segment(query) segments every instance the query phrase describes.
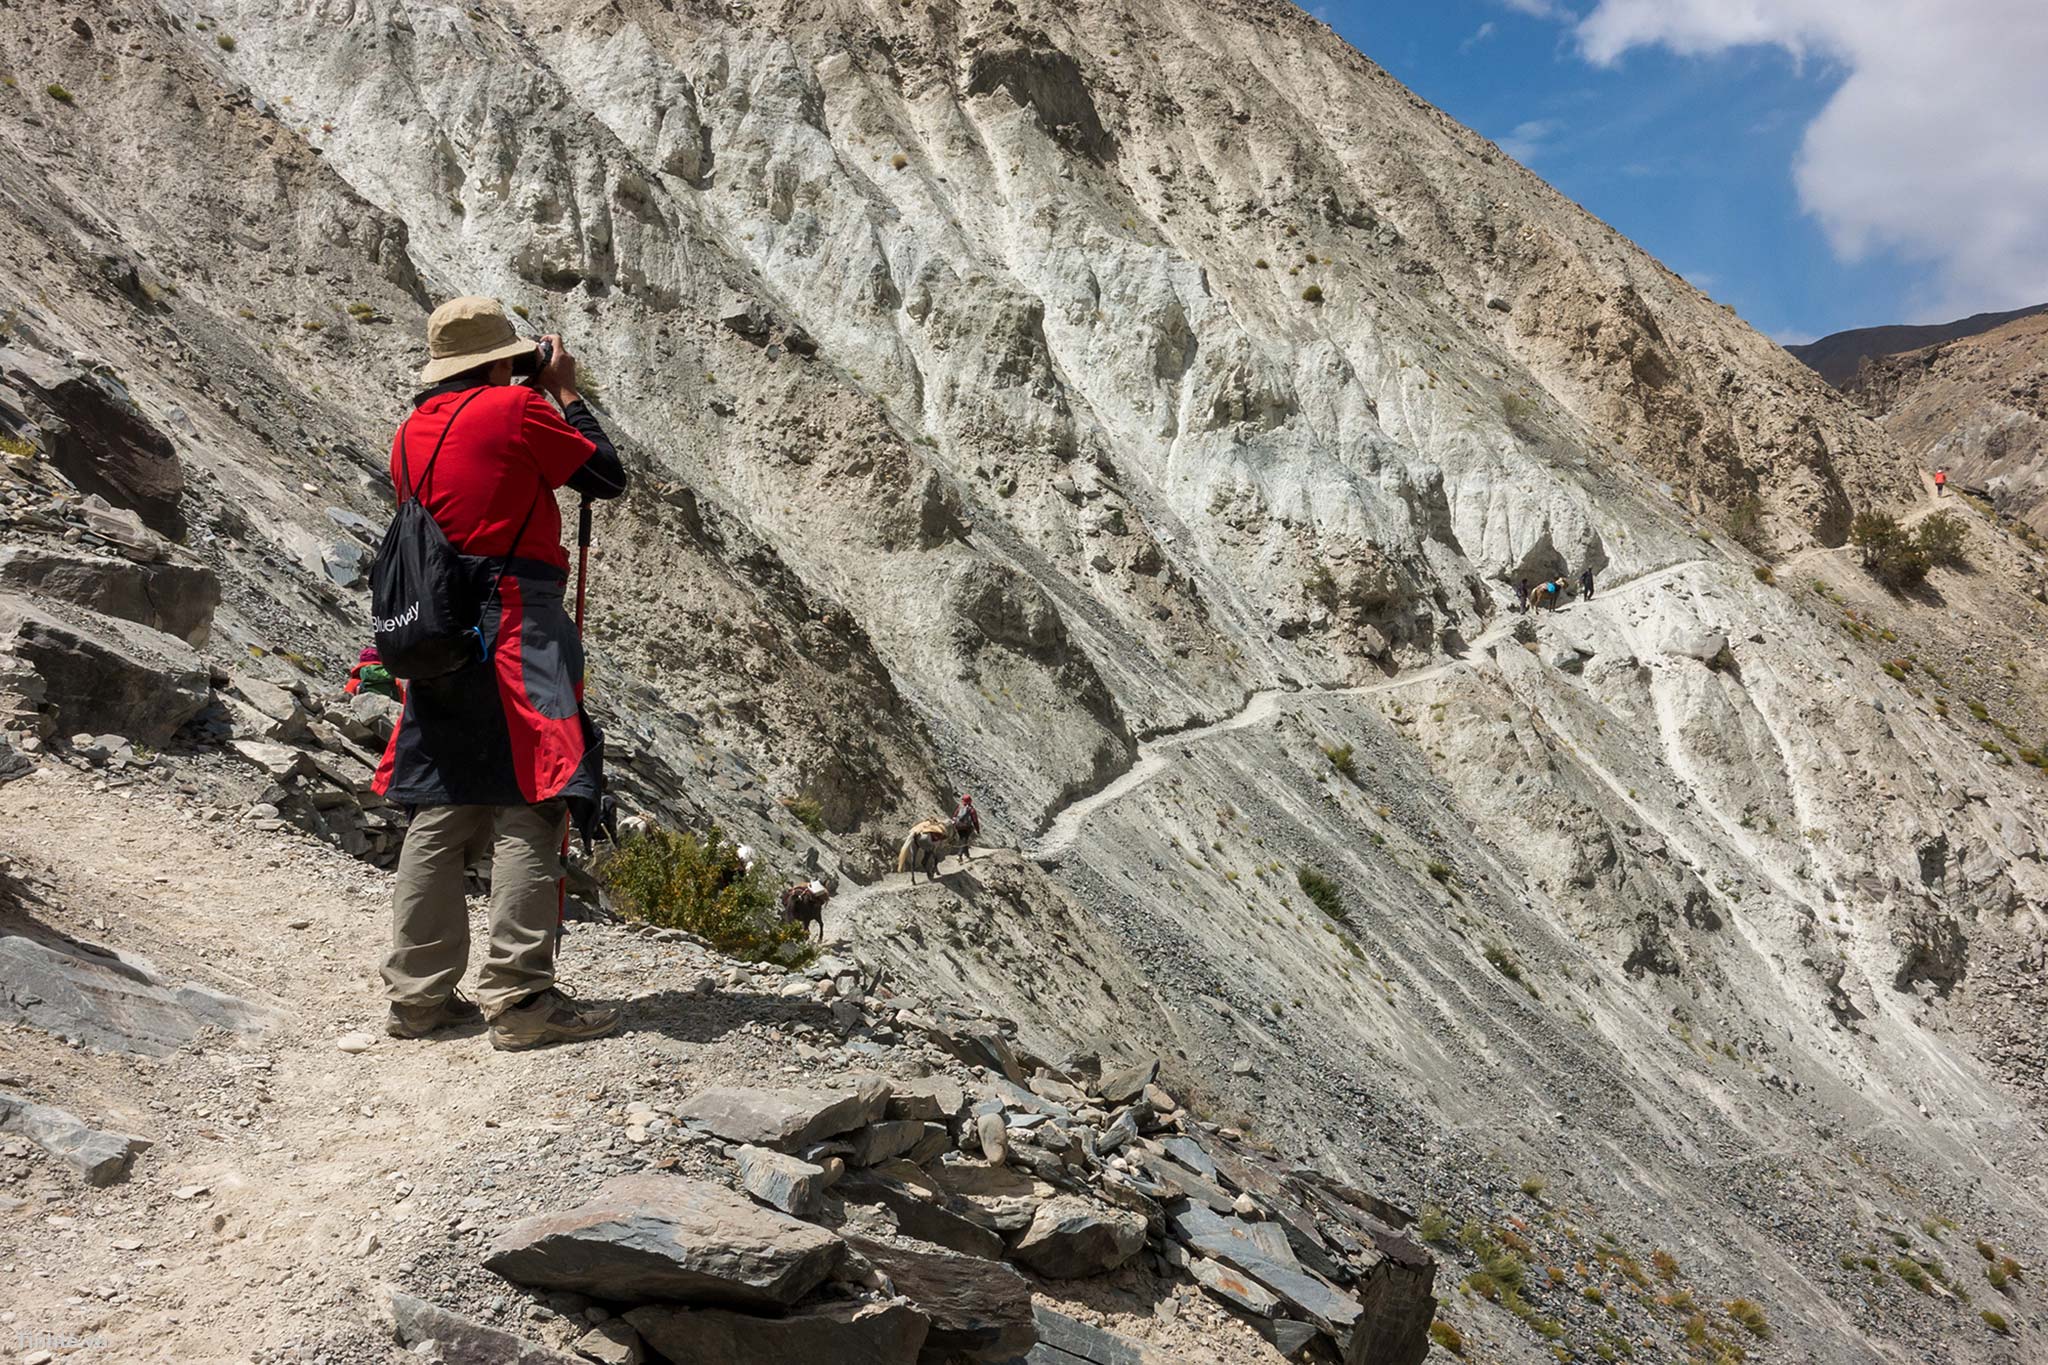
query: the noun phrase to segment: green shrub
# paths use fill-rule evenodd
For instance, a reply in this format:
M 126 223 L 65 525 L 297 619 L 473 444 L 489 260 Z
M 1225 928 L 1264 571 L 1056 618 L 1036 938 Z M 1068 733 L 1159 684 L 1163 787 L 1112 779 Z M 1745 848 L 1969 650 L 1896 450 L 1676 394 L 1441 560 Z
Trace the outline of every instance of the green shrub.
M 1776 582 L 1774 569 L 1767 564 L 1761 564 L 1754 567 L 1753 574 L 1757 581 L 1770 586 Z
M 1437 1319 L 1430 1325 L 1429 1336 L 1433 1343 L 1452 1355 L 1463 1356 L 1465 1348 L 1465 1343 L 1461 1333 L 1451 1324 L 1441 1319 Z
M 1532 1199 L 1540 1199 L 1547 1185 L 1547 1181 L 1542 1177 L 1536 1175 L 1523 1179 L 1520 1183 L 1521 1192 L 1526 1196 Z
M 1345 745 L 1323 746 L 1322 752 L 1335 770 L 1348 779 L 1356 781 L 1356 769 L 1352 745 Z
M 1341 922 L 1345 917 L 1345 910 L 1340 891 L 1336 883 L 1316 870 L 1305 867 L 1297 871 L 1297 884 L 1322 913 L 1332 920 Z
M 1301 296 L 1303 300 L 1312 304 L 1321 304 L 1324 300 L 1324 292 L 1320 286 L 1312 284 L 1303 290 Z
M 1771 1332 L 1770 1324 L 1763 1308 L 1751 1300 L 1741 1298 L 1724 1303 L 1724 1307 L 1731 1318 L 1759 1339 L 1769 1338 Z
M 1448 885 L 1455 877 L 1454 871 L 1450 865 L 1438 859 L 1430 859 L 1426 865 L 1426 870 L 1429 876 L 1441 884 Z
M 62 104 L 69 105 L 74 103 L 75 99 L 72 93 L 62 85 L 56 83 L 52 83 L 46 86 L 46 94 L 52 99 Z
M 783 922 L 760 865 L 743 872 L 737 850 L 715 826 L 701 843 L 694 834 L 659 829 L 631 838 L 601 860 L 595 871 L 616 905 L 629 919 L 695 933 L 725 955 L 750 960 L 808 961 L 813 951 L 803 945 L 806 927 Z
M 1949 512 L 1937 512 L 1926 517 L 1915 530 L 1915 542 L 1918 548 L 1927 554 L 1931 563 L 1943 566 L 1961 566 L 1966 560 L 1964 549 L 1966 541 L 1965 528 L 1961 519 Z
M 1521 968 L 1500 944 L 1488 944 L 1484 950 L 1485 959 L 1499 972 L 1510 979 L 1519 982 L 1524 978 Z
M 510 309 L 514 314 L 523 320 L 530 319 L 530 311 L 526 306 L 516 304 Z M 711 377 L 707 375 L 707 383 Z
M 1926 1269 L 1918 1262 L 1906 1257 L 1896 1257 L 1891 1263 L 1893 1269 L 1901 1279 L 1923 1294 L 1932 1294 L 1932 1284 Z
M 1671 1254 L 1659 1248 L 1652 1253 L 1652 1267 L 1659 1278 L 1668 1283 L 1674 1281 L 1680 1272 L 1680 1265 Z
M 216 36 L 217 47 L 226 52 L 232 52 L 236 50 L 237 40 L 231 35 L 223 33 Z
M 890 164 L 894 169 L 901 170 L 906 168 L 909 164 L 907 156 L 901 153 L 897 153 L 891 157 Z
M 19 457 L 29 457 L 35 455 L 35 447 L 25 439 L 6 435 L 0 435 L 0 455 Z
M 1730 510 L 1727 522 L 1729 534 L 1736 542 L 1752 552 L 1761 555 L 1769 547 L 1763 524 L 1763 505 L 1761 499 L 1752 494 L 1738 500 Z
M 1310 570 L 1304 580 L 1303 587 L 1306 594 L 1310 599 L 1328 610 L 1335 611 L 1341 603 L 1341 592 L 1335 576 L 1326 564 L 1317 563 Z
M 1451 1235 L 1450 1221 L 1442 1209 L 1434 1205 L 1425 1205 L 1416 1226 L 1417 1237 L 1424 1243 L 1443 1243 L 1448 1241 Z
M 2008 1335 L 2010 1330 L 2008 1321 L 2003 1315 L 1990 1309 L 1980 1310 L 1980 1317 L 1990 1329 L 2002 1335 Z
M 1904 591 L 1924 581 L 1933 561 L 1927 550 L 1905 532 L 1894 517 L 1885 513 L 1865 511 L 1856 515 L 1852 522 L 1850 539 L 1861 551 L 1863 566 L 1886 587 L 1894 591 Z

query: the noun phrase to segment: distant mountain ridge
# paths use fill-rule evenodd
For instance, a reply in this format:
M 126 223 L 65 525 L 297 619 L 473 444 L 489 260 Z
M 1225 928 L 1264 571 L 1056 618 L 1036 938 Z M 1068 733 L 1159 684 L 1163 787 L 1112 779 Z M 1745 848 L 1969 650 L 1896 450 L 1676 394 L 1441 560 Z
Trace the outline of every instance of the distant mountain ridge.
M 1863 359 L 1894 355 L 1986 332 L 2011 322 L 2048 311 L 2048 302 L 2011 311 L 1977 314 L 1944 324 L 1875 326 L 1836 332 L 1808 344 L 1787 346 L 1785 350 L 1820 374 L 1831 385 L 1841 388 L 1855 378 Z

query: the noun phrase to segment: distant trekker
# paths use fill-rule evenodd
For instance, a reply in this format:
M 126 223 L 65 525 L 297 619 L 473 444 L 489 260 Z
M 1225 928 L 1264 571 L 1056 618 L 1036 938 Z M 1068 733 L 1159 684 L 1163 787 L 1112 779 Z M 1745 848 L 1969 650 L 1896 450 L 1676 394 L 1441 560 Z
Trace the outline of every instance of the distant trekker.
M 470 297 L 442 304 L 427 322 L 429 355 L 411 411 L 393 440 L 390 467 L 399 498 L 416 497 L 454 548 L 481 604 L 477 657 L 446 674 L 412 679 L 373 789 L 412 811 L 393 886 L 393 943 L 382 970 L 390 1006 L 387 1033 L 409 1039 L 483 1015 L 494 1047 L 509 1050 L 606 1035 L 620 1023 L 616 1008 L 579 1005 L 556 988 L 554 971 L 565 836 L 572 812 L 587 830 L 597 817 L 602 742 L 579 702 L 584 650 L 564 601 L 568 562 L 554 490 L 566 485 L 594 498 L 617 497 L 626 487 L 621 461 L 576 387 L 576 360 L 559 338 L 522 339 L 495 300 Z M 470 938 L 463 879 L 471 854 L 487 844 L 492 852 L 490 939 L 473 1005 L 455 991 L 466 970 Z
M 1582 598 L 1590 601 L 1594 595 L 1594 568 L 1589 565 L 1582 569 L 1580 577 L 1580 587 Z
M 1945 467 L 1941 467 L 1934 470 L 1933 477 L 1937 498 L 1945 496 L 1948 475 Z
M 1526 576 L 1517 580 L 1515 601 L 1517 611 L 1526 612 L 1529 608 L 1530 584 Z

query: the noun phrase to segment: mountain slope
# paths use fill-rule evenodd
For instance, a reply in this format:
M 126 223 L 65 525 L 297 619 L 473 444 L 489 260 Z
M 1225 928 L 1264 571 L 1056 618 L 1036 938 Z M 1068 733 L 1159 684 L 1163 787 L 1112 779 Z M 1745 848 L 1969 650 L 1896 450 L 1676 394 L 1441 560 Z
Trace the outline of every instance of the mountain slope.
M 1845 391 L 1884 425 L 1925 467 L 1948 466 L 1956 483 L 1990 490 L 2001 510 L 2028 521 L 2038 530 L 2048 530 L 2048 369 L 2048 315 L 2033 314 L 1973 336 L 1879 359 L 1864 367 Z
M 1986 333 L 2023 319 L 2048 312 L 2048 303 L 2015 310 L 1981 313 L 1944 324 L 1890 325 L 1846 330 L 1825 336 L 1813 342 L 1788 346 L 1785 350 L 1818 372 L 1827 382 L 1839 388 L 1851 385 L 1864 363 Z
M 1841 548 L 1854 511 L 1924 507 L 1910 455 L 1803 366 L 1289 6 L 1273 3 L 573 3 L 98 4 L 55 15 L 0 10 L 3 233 L 20 270 L 0 284 L 11 344 L 93 355 L 177 438 L 192 545 L 224 580 L 209 658 L 239 672 L 348 657 L 362 601 L 322 572 L 342 513 L 382 521 L 384 452 L 434 298 L 492 292 L 577 344 L 636 467 L 635 494 L 598 514 L 591 690 L 619 748 L 622 796 L 662 821 L 724 823 L 789 872 L 808 854 L 849 882 L 829 922 L 867 962 L 1018 1018 L 1041 1051 L 1164 1052 L 1181 1092 L 1378 1193 L 1529 1244 L 1527 1298 L 1447 1293 L 1446 1314 L 1494 1359 L 1550 1359 L 1551 1327 L 1581 1354 L 1686 1360 L 1690 1311 L 1641 1270 L 1665 1250 L 1702 1304 L 1757 1299 L 1787 1360 L 2026 1359 L 2043 1330 L 2032 1284 L 2000 1294 L 2015 1338 L 1993 1333 L 1965 1236 L 2039 1263 L 2048 1210 L 2041 1141 L 2041 775 L 2030 765 L 2045 661 L 2031 550 L 1972 516 L 1969 573 L 1940 569 L 1921 599 L 1888 598 Z M 968 786 L 1009 854 L 914 889 L 879 875 L 905 824 Z M 1515 584 L 1592 566 L 1600 591 L 1561 613 L 1513 618 Z M 1884 1268 L 1904 1251 L 1939 1259 L 1975 1305 L 1924 1295 Z M 1310 904 L 1303 871 L 1335 884 L 1334 915 Z M 1447 1240 L 1445 1286 L 1480 1267 Z M 781 802 L 817 799 L 818 831 Z

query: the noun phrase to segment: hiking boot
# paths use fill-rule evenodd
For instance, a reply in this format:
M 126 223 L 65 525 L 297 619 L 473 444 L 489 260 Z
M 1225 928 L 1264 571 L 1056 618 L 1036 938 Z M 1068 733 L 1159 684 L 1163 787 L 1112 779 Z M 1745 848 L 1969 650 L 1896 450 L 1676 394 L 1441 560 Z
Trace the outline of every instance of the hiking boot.
M 551 1043 L 594 1039 L 614 1032 L 620 1023 L 620 1012 L 616 1007 L 580 1005 L 559 990 L 551 987 L 500 1013 L 490 1024 L 490 1040 L 497 1050 L 521 1050 Z
M 482 1017 L 480 1008 L 457 992 L 442 1001 L 425 1005 L 392 1003 L 385 1029 L 390 1036 L 403 1039 L 417 1039 L 443 1028 L 480 1021 Z

